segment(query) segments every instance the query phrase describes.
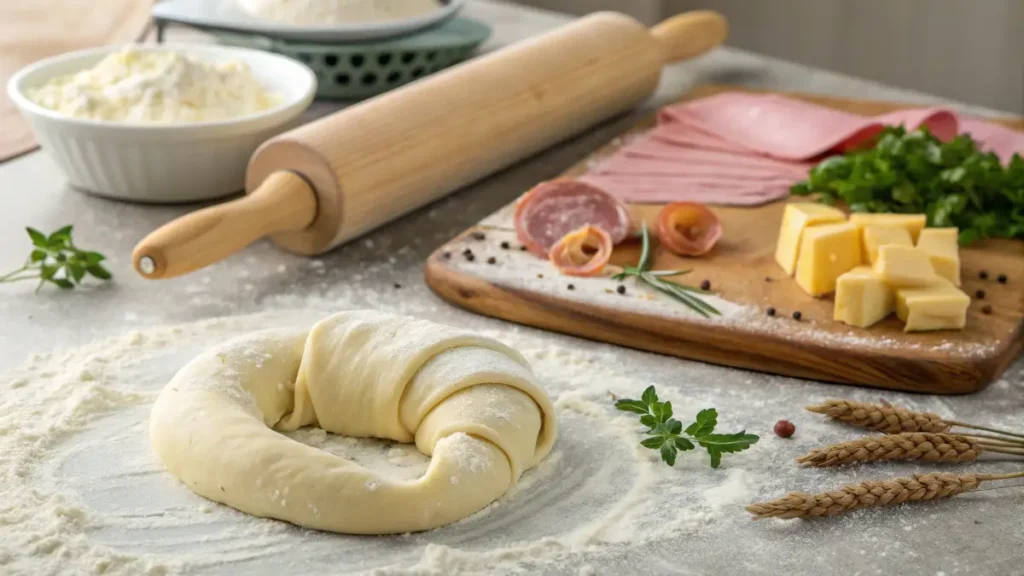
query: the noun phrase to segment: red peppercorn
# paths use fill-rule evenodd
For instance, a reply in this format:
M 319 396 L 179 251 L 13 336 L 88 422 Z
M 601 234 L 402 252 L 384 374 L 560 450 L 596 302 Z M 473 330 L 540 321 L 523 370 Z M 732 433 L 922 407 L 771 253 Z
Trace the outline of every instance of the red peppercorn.
M 796 430 L 795 425 L 787 420 L 779 420 L 774 426 L 774 433 L 781 438 L 788 438 L 792 437 Z

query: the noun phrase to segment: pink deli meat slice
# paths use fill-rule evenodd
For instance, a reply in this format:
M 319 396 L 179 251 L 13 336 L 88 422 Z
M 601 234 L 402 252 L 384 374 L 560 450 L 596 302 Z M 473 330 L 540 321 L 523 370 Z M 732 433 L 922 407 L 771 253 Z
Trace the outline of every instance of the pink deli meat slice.
M 813 163 L 785 161 L 754 154 L 748 151 L 720 151 L 681 146 L 658 138 L 663 128 L 657 128 L 646 138 L 637 140 L 619 150 L 616 154 L 628 157 L 645 158 L 730 167 L 757 167 L 805 177 Z
M 615 244 L 621 242 L 629 232 L 630 220 L 628 210 L 615 196 L 592 184 L 577 180 L 562 179 L 541 183 L 522 197 L 515 213 L 515 227 L 518 239 L 534 254 L 546 258 L 551 248 L 567 234 L 586 225 L 596 226 L 606 232 Z
M 875 135 L 887 124 L 904 124 L 911 130 L 925 124 L 939 139 L 949 140 L 957 133 L 957 120 L 953 113 L 944 109 L 908 110 L 870 118 L 781 96 L 729 92 L 664 108 L 659 115 L 660 122 L 688 125 L 758 153 L 790 160 L 808 160 L 832 150 L 843 150 L 865 142 Z
M 620 154 L 611 157 L 593 167 L 590 172 L 601 174 L 653 176 L 657 175 L 702 177 L 707 176 L 737 180 L 767 180 L 799 176 L 785 170 L 755 166 L 733 165 L 733 166 L 659 159 L 639 158 Z
M 654 204 L 684 201 L 723 205 L 750 206 L 762 204 L 786 197 L 789 193 L 789 183 L 776 182 L 764 183 L 753 183 L 742 186 L 729 186 L 722 184 L 700 183 L 691 181 L 666 179 L 609 178 L 602 175 L 590 174 L 582 176 L 581 180 L 600 186 L 625 201 L 641 204 Z
M 1024 155 L 1024 133 L 1014 130 L 1002 125 L 973 118 L 961 118 L 960 122 L 961 132 L 969 134 L 973 139 L 979 142 L 980 150 L 994 152 L 1004 164 L 1008 163 L 1015 153 Z

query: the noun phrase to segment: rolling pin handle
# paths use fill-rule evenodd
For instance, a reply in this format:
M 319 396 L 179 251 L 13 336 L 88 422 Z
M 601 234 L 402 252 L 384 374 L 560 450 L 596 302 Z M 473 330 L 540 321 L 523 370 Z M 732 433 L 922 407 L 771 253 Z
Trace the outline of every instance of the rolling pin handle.
M 170 278 L 191 272 L 217 262 L 239 251 L 257 239 L 276 233 L 302 230 L 312 224 L 317 214 L 317 197 L 311 185 L 299 175 L 289 171 L 273 172 L 252 194 L 227 203 L 199 210 L 166 224 L 143 239 L 136 247 L 133 253 L 134 269 L 141 275 L 150 279 Z
M 681 61 L 701 55 L 722 44 L 728 35 L 728 22 L 722 14 L 711 10 L 700 10 L 687 12 L 667 19 L 651 28 L 650 32 L 664 47 L 666 63 Z

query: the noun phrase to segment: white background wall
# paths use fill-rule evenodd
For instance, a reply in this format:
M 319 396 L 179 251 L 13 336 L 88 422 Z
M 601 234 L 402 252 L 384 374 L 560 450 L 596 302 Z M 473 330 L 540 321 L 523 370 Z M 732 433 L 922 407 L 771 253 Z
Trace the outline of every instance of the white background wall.
M 719 10 L 729 18 L 731 29 L 729 44 L 748 50 L 1002 110 L 1024 115 L 1024 0 L 516 0 L 526 4 L 577 14 L 597 10 L 612 9 L 626 12 L 646 22 L 653 23 L 668 15 L 691 9 L 708 8 Z

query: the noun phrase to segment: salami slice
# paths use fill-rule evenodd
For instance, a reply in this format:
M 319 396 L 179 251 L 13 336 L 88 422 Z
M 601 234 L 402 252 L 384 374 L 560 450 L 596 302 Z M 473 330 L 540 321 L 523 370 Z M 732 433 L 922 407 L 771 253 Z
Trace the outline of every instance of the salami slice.
M 629 214 L 625 206 L 609 193 L 594 185 L 577 180 L 560 179 L 539 184 L 524 195 L 516 207 L 515 226 L 518 239 L 534 254 L 546 258 L 552 247 L 566 235 L 587 225 L 598 227 L 607 233 L 614 245 L 621 242 L 629 231 Z

